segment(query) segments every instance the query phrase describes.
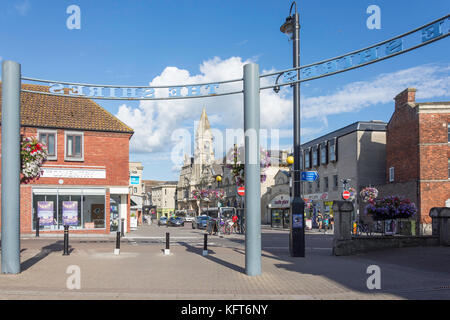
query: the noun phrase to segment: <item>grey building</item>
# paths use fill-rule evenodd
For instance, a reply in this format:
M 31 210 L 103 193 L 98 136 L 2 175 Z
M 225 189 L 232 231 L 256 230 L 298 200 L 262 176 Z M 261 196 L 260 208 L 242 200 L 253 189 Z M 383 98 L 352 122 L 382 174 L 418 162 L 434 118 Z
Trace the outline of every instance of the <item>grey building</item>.
M 354 200 L 356 209 L 354 215 L 355 219 L 364 208 L 359 198 L 359 192 L 364 187 L 383 183 L 385 179 L 386 135 L 386 128 L 387 124 L 381 121 L 362 122 L 362 121 L 354 123 L 301 145 L 302 163 L 302 171 L 317 171 L 319 176 L 315 182 L 302 182 L 302 195 L 306 202 L 306 219 L 314 221 L 318 211 L 333 216 L 332 207 L 333 201 L 342 200 L 342 194 L 344 190 L 343 179 L 350 180 L 346 188 L 354 187 L 356 191 Z

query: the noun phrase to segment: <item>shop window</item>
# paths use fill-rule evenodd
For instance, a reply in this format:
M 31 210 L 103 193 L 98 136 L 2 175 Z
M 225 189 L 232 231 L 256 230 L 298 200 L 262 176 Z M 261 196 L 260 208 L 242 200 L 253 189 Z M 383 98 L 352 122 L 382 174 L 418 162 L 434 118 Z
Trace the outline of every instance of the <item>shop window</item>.
M 120 195 L 111 195 L 110 198 L 110 231 L 118 231 L 119 229 L 120 215 L 120 209 L 121 199 Z
M 47 160 L 57 160 L 57 132 L 55 131 L 43 131 L 39 130 L 38 133 L 38 140 L 43 143 L 47 146 L 48 154 Z
M 65 132 L 65 160 L 74 161 L 82 161 L 84 160 L 83 149 L 83 143 L 84 137 L 83 133 L 79 133 Z
M 81 189 L 77 190 L 73 189 L 68 190 L 60 189 L 59 191 L 55 190 L 51 192 L 45 190 L 37 189 L 33 191 L 33 230 L 35 230 L 37 218 L 39 217 L 40 230 L 63 230 L 65 225 L 69 225 L 71 229 L 86 229 L 105 228 L 105 194 L 99 195 L 92 194 L 83 195 Z

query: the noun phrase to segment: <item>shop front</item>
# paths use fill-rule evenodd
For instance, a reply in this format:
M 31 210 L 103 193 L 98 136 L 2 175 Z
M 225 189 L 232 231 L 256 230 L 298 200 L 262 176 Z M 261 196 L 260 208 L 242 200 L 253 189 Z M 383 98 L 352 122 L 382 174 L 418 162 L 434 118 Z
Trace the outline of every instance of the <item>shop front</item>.
M 52 188 L 32 187 L 31 226 L 31 230 L 36 232 L 37 221 L 39 218 L 39 232 L 63 231 L 65 225 L 68 225 L 71 231 L 102 233 L 109 233 L 121 229 L 121 220 L 126 231 L 127 223 L 127 195 L 120 194 L 108 193 L 106 188 L 78 188 L 74 187 L 66 188 Z
M 276 228 L 290 228 L 290 198 L 289 194 L 280 194 L 274 197 L 273 197 L 271 201 L 269 202 L 268 206 L 270 213 L 270 219 L 271 217 L 270 223 L 271 227 Z

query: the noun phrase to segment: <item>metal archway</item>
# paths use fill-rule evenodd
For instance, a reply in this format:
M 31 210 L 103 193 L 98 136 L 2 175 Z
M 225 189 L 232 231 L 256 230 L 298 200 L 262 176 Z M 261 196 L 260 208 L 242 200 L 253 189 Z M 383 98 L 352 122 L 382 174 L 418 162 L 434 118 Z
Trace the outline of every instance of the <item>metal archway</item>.
M 259 147 L 260 91 L 271 88 L 279 90 L 280 86 L 285 86 L 326 77 L 372 64 L 413 50 L 445 38 L 449 35 L 449 14 L 443 17 L 411 31 L 369 47 L 317 63 L 267 74 L 259 75 L 259 65 L 252 63 L 245 65 L 243 69 L 243 78 L 209 83 L 205 83 L 159 86 L 134 86 L 100 85 L 55 81 L 25 77 L 21 77 L 21 67 L 19 63 L 5 60 L 2 64 L 2 170 L 1 191 L 2 273 L 20 274 L 20 92 L 92 99 L 115 100 L 167 100 L 214 97 L 244 93 L 245 166 L 246 174 L 245 184 L 246 222 L 245 251 L 246 275 L 261 275 L 260 182 Z M 21 89 L 22 80 L 50 84 L 48 92 Z M 219 86 L 242 81 L 242 89 L 218 92 Z M 276 77 L 273 85 L 260 87 L 261 78 Z M 408 46 L 406 41 L 419 33 L 421 37 L 412 40 L 416 42 Z M 164 89 L 168 90 L 167 96 L 160 96 L 156 93 Z M 121 90 L 123 95 L 117 96 L 117 90 Z M 277 83 L 282 76 L 283 82 Z

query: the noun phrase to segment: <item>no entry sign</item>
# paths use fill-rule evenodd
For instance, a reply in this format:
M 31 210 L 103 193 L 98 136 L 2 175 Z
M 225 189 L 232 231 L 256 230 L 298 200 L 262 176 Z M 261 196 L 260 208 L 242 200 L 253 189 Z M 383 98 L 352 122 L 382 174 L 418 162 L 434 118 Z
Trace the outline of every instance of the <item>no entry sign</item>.
M 244 196 L 245 194 L 245 187 L 239 187 L 238 189 L 238 193 L 240 196 Z
M 346 190 L 347 191 L 343 191 L 342 196 L 342 197 L 344 200 L 348 200 L 350 197 L 350 192 Z

